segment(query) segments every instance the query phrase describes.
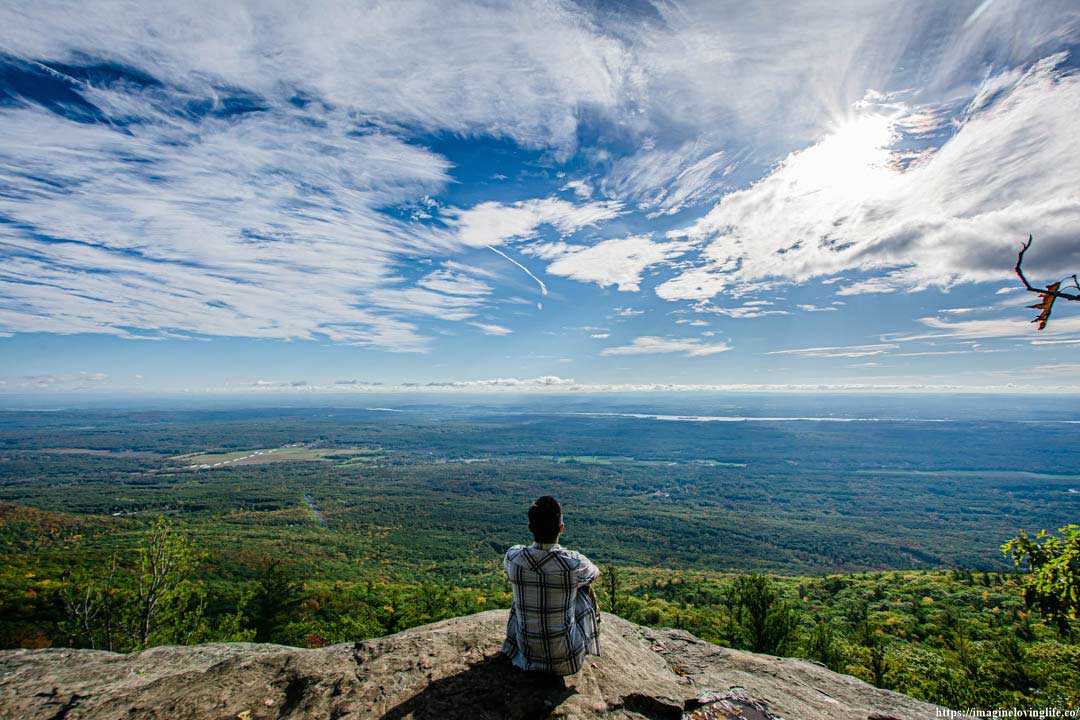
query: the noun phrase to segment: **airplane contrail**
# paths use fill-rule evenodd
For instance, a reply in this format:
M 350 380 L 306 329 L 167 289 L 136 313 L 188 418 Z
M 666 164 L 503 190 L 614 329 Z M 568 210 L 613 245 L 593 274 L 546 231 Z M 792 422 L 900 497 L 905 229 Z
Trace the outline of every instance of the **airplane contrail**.
M 984 0 L 966 20 L 963 27 L 967 27 L 973 23 L 979 16 L 983 14 L 994 1 L 995 0 Z
M 527 268 L 522 264 L 496 248 L 488 244 L 487 248 L 493 251 L 518 267 L 531 277 L 539 286 L 543 296 L 547 296 L 548 292 L 545 284 Z

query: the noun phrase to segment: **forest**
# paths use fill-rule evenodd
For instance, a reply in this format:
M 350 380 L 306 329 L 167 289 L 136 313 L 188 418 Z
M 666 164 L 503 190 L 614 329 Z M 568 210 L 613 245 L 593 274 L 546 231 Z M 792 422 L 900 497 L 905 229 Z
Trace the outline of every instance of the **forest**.
M 1027 561 L 1048 554 L 1075 564 L 1079 477 L 1060 470 L 1076 466 L 1075 424 L 978 421 L 679 423 L 632 417 L 496 410 L 392 411 L 351 408 L 251 410 L 7 412 L 0 438 L 0 643 L 5 647 L 78 646 L 130 651 L 161 644 L 239 639 L 313 646 L 371 638 L 430 621 L 510 605 L 499 561 L 508 545 L 526 541 L 524 510 L 537 494 L 556 494 L 567 511 L 564 544 L 582 550 L 603 567 L 599 593 L 604 609 L 642 624 L 681 627 L 722 645 L 808 658 L 881 686 L 954 707 L 1065 707 L 1080 704 L 1080 646 L 1076 641 L 1075 597 L 1040 594 L 1037 580 L 1055 587 L 1065 575 L 1032 576 Z M 1026 529 L 1032 534 L 1021 554 L 1002 547 Z

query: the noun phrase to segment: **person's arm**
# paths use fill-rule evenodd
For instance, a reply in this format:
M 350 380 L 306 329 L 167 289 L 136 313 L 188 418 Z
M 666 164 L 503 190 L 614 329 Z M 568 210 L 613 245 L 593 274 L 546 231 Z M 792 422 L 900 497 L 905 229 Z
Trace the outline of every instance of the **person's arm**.
M 513 577 L 511 570 L 512 559 L 520 552 L 520 546 L 512 546 L 505 553 L 503 561 L 503 568 L 508 578 Z
M 578 587 L 582 586 L 591 585 L 599 576 L 599 570 L 589 559 L 582 555 L 579 556 L 580 562 L 579 566 L 575 569 L 575 580 Z
M 587 602 L 591 609 L 598 631 L 601 620 L 600 609 L 599 603 L 594 590 L 594 582 L 599 576 L 599 571 L 594 564 L 586 558 L 582 558 L 583 562 L 581 567 L 579 567 L 579 571 L 583 571 L 581 575 L 582 583 L 578 588 L 579 595 L 585 596 Z

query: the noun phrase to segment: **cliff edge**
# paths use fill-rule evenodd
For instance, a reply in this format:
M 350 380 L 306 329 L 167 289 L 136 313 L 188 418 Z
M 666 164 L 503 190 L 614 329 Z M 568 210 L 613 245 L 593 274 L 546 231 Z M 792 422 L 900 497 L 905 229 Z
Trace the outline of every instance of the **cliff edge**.
M 475 720 L 553 718 L 721 719 L 770 720 L 922 720 L 938 717 L 939 707 L 874 687 L 811 662 L 736 651 L 705 642 L 684 631 L 649 629 L 605 613 L 601 627 L 602 656 L 589 658 L 582 672 L 563 680 L 520 672 L 496 654 L 504 632 L 507 611 L 496 610 L 419 627 L 383 638 L 316 649 L 241 643 L 159 647 L 129 655 L 87 650 L 56 649 L 0 651 L 0 719 L 83 719 L 240 720 L 283 719 Z

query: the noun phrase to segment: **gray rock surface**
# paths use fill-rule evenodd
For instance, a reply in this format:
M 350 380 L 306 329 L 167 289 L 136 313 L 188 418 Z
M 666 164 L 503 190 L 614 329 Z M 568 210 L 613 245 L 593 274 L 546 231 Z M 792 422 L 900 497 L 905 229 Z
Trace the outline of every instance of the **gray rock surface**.
M 590 657 L 581 673 L 564 679 L 519 672 L 497 653 L 505 627 L 506 610 L 496 610 L 428 625 L 375 640 L 316 649 L 240 643 L 155 648 L 129 655 L 87 650 L 46 649 L 0 652 L 0 719 L 81 719 L 256 720 L 272 718 L 431 720 L 518 718 L 682 718 L 781 717 L 787 720 L 921 720 L 938 717 L 935 706 L 874 687 L 811 662 L 735 651 L 701 641 L 685 631 L 648 629 L 605 614 L 601 627 L 602 657 Z

